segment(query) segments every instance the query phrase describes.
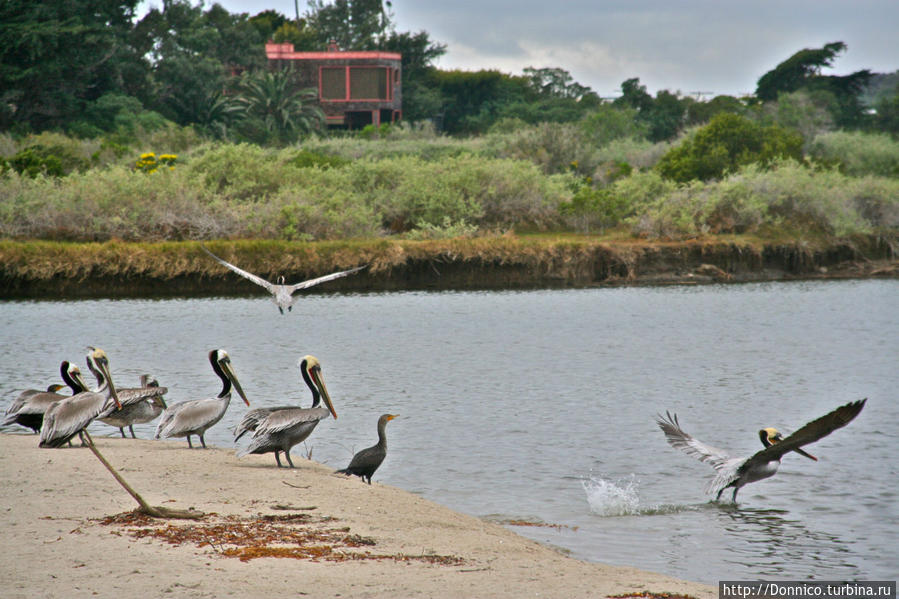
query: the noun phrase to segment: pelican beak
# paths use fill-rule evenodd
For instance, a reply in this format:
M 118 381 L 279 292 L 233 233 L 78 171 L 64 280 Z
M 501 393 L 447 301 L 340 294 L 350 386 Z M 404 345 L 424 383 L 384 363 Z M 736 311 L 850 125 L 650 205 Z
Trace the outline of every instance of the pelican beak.
M 87 391 L 89 388 L 87 384 L 84 380 L 80 371 L 76 369 L 72 371 L 71 370 L 70 375 L 74 382 L 79 385 L 82 391 Z
M 153 398 L 153 403 L 158 406 L 162 408 L 163 410 L 167 409 L 167 405 L 162 396 L 157 396 Z
M 230 379 L 235 389 L 248 407 L 250 404 L 234 372 L 231 367 L 230 360 L 220 360 L 220 365 L 228 378 Z
M 109 371 L 107 358 L 103 357 L 97 358 L 95 357 L 94 361 L 97 368 L 99 368 L 106 380 L 111 395 L 116 405 L 117 409 L 121 409 L 122 407 L 120 402 L 111 376 Z
M 818 459 L 814 456 L 806 452 L 799 448 L 795 448 L 794 451 L 799 454 L 804 456 L 814 461 L 818 461 Z
M 325 384 L 321 376 L 321 372 L 320 367 L 316 366 L 310 369 L 310 374 L 321 395 L 324 402 L 335 419 L 337 419 L 337 415 L 328 392 Z

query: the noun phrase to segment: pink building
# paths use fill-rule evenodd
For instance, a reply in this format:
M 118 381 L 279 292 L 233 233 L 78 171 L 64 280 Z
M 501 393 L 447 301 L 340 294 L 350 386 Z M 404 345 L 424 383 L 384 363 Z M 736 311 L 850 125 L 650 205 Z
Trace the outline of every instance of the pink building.
M 355 129 L 371 124 L 376 126 L 397 121 L 401 116 L 401 53 L 370 51 L 341 51 L 333 43 L 326 52 L 295 52 L 293 44 L 268 42 L 266 46 L 266 54 L 271 68 L 294 68 L 300 88 L 314 88 L 318 90 L 318 100 L 329 124 Z

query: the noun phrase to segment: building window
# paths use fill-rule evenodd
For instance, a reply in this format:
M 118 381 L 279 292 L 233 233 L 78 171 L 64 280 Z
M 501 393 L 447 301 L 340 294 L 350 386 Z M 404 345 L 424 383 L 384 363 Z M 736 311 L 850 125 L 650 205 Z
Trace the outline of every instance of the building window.
M 385 100 L 389 99 L 387 81 L 387 68 L 357 68 L 350 68 L 350 100 L 357 100 L 374 99 Z
M 390 73 L 393 69 L 385 67 L 322 67 L 320 92 L 322 100 L 341 101 L 358 101 L 377 100 L 388 101 L 392 99 L 392 90 Z
M 321 98 L 327 100 L 343 100 L 347 98 L 346 87 L 346 74 L 344 66 L 339 68 L 321 68 Z

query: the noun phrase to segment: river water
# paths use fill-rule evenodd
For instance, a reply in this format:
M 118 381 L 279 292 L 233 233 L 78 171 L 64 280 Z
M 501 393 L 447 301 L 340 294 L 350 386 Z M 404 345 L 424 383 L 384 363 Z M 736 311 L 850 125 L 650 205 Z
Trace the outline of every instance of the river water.
M 294 448 L 295 462 L 310 451 L 313 459 L 337 468 L 345 466 L 353 452 L 374 443 L 376 417 L 387 412 L 401 414 L 388 426 L 389 454 L 375 478 L 463 512 L 497 521 L 524 520 L 544 526 L 506 526 L 585 560 L 635 566 L 712 584 L 721 579 L 896 579 L 899 572 L 899 508 L 897 504 L 899 429 L 899 280 L 869 280 L 682 287 L 530 291 L 306 295 L 285 317 L 265 298 L 0 302 L 0 397 L 4 408 L 20 390 L 56 382 L 59 362 L 65 358 L 83 366 L 86 344 L 106 350 L 117 385 L 132 386 L 143 371 L 156 375 L 172 402 L 215 395 L 221 388 L 206 359 L 209 349 L 225 348 L 254 407 L 311 401 L 295 364 L 307 352 L 317 356 L 340 419 L 323 421 L 304 446 Z M 711 503 L 703 490 L 714 472 L 706 465 L 668 446 L 653 419 L 657 412 L 676 411 L 684 429 L 705 442 L 743 456 L 761 449 L 756 430 L 771 425 L 787 433 L 847 402 L 867 396 L 869 404 L 854 422 L 808 448 L 818 463 L 789 453 L 776 477 L 743 488 L 737 505 Z M 233 448 L 230 432 L 247 408 L 235 397 L 224 420 L 206 434 L 210 444 Z M 117 436 L 119 431 L 95 422 L 93 433 Z M 151 437 L 154 424 L 136 426 L 139 437 Z

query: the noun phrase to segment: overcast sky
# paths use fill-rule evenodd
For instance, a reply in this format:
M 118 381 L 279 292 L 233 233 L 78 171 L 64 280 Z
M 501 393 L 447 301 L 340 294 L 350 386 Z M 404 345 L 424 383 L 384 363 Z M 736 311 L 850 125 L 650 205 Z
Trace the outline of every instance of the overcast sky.
M 828 42 L 843 41 L 848 46 L 828 73 L 843 75 L 865 68 L 884 73 L 899 70 L 899 0 L 562 0 L 537 2 L 533 0 L 391 0 L 397 32 L 427 31 L 432 40 L 446 45 L 447 52 L 437 63 L 438 68 L 467 70 L 496 69 L 509 74 L 521 74 L 523 67 L 560 67 L 570 72 L 575 80 L 605 97 L 619 95 L 621 81 L 637 76 L 652 94 L 662 89 L 690 94 L 696 92 L 737 95 L 754 92 L 758 78 L 801 48 L 819 48 Z M 228 11 L 254 14 L 270 8 L 290 17 L 295 16 L 295 0 L 218 0 Z M 298 0 L 301 15 L 307 10 L 306 0 Z M 144 5 L 161 5 L 161 0 L 146 0 Z

